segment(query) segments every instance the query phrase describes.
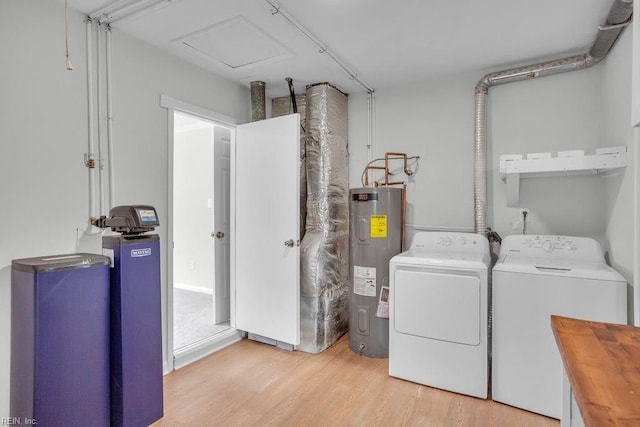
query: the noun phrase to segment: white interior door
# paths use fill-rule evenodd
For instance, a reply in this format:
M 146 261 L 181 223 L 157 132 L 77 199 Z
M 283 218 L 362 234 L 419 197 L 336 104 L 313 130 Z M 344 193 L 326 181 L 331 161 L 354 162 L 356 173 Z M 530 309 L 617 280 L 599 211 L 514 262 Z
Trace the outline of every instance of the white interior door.
M 289 344 L 298 345 L 300 333 L 299 246 L 299 115 L 295 114 L 246 124 L 237 127 L 235 151 L 232 161 L 235 224 L 233 228 L 232 251 L 234 262 L 232 267 L 235 292 L 235 316 L 236 328 Z
M 214 129 L 214 167 L 215 171 L 214 188 L 214 214 L 215 264 L 214 321 L 216 325 L 230 320 L 230 247 L 229 243 L 230 235 L 230 129 L 217 126 Z

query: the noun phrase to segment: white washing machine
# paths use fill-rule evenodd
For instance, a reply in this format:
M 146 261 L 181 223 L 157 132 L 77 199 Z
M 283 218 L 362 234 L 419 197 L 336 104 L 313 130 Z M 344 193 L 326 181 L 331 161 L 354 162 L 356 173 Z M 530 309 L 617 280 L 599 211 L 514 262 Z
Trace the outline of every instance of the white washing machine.
M 581 319 L 626 324 L 627 320 L 626 291 L 626 281 L 621 275 L 606 265 L 600 245 L 594 239 L 562 236 L 519 235 L 507 237 L 503 240 L 499 258 L 493 270 L 493 310 L 492 399 L 500 402 L 555 418 L 560 418 L 562 411 L 562 386 L 563 370 L 561 360 L 550 325 L 550 316 L 554 314 Z
M 392 258 L 390 262 L 390 274 L 389 375 L 425 385 L 482 398 L 487 398 L 488 380 L 488 277 L 490 270 L 490 254 L 488 241 L 485 237 L 477 234 L 424 232 L 415 235 L 409 250 Z

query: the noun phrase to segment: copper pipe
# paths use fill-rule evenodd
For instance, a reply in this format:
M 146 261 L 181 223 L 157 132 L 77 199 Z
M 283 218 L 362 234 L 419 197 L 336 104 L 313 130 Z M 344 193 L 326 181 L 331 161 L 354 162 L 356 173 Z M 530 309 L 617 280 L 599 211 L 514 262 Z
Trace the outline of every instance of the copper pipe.
M 405 246 L 406 229 L 405 229 L 407 209 L 407 200 L 406 196 L 407 190 L 407 185 L 405 181 L 398 181 L 390 182 L 389 177 L 391 174 L 389 168 L 389 161 L 394 160 L 403 159 L 404 163 L 403 168 L 404 173 L 408 176 L 412 175 L 412 173 L 408 168 L 408 161 L 409 159 L 406 153 L 402 153 L 386 152 L 384 159 L 384 166 L 367 165 L 365 169 L 365 180 L 364 184 L 367 188 L 369 185 L 369 170 L 384 170 L 384 181 L 382 182 L 374 181 L 374 187 L 387 186 L 391 186 L 402 185 L 402 201 L 401 228 L 402 232 L 401 243 L 401 251 L 404 252 Z
M 365 170 L 365 186 L 368 187 L 369 185 L 369 170 L 373 170 L 371 169 L 378 170 L 385 170 L 385 177 L 387 176 L 386 169 L 384 166 L 378 166 L 368 165 Z
M 407 175 L 411 175 L 411 173 L 408 168 L 408 157 L 406 153 L 400 153 L 388 152 L 386 153 L 385 154 L 385 166 L 386 164 L 388 170 L 388 160 L 390 160 L 402 158 L 404 161 L 404 165 L 403 169 L 405 174 Z M 395 158 L 391 158 L 391 156 L 396 156 Z
M 389 185 L 389 176 L 391 175 L 389 167 L 389 161 L 392 160 L 404 159 L 403 170 L 406 175 L 411 175 L 412 173 L 408 168 L 408 157 L 406 153 L 402 153 L 386 152 L 384 159 L 376 159 L 379 160 L 384 160 L 384 166 L 367 165 L 365 169 L 365 186 L 369 186 L 369 170 L 384 170 L 384 185 Z

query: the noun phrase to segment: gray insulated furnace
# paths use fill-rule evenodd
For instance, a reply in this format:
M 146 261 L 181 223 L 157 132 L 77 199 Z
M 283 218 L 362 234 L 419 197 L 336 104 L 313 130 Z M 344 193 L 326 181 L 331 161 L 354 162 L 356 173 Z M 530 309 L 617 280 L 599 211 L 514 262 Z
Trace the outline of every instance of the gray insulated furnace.
M 389 262 L 391 258 L 401 252 L 403 223 L 402 212 L 403 202 L 402 197 L 403 189 L 382 186 L 381 188 L 358 188 L 350 190 L 350 265 L 349 282 L 350 286 L 349 299 L 349 346 L 356 353 L 370 357 L 389 357 Z

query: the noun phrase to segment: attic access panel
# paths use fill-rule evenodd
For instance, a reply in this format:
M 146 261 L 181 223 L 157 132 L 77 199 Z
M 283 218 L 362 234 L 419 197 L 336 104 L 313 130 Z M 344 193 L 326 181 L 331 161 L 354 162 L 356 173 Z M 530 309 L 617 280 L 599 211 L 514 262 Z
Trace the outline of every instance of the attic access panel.
M 238 16 L 228 20 L 215 24 L 174 40 L 173 42 L 195 54 L 220 65 L 231 71 L 238 71 L 258 65 L 264 65 L 285 59 L 294 56 L 289 50 L 255 25 L 242 16 Z

